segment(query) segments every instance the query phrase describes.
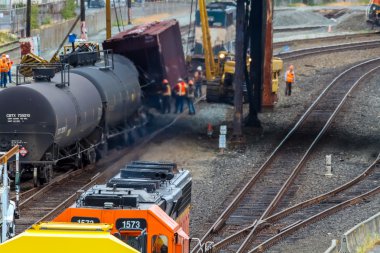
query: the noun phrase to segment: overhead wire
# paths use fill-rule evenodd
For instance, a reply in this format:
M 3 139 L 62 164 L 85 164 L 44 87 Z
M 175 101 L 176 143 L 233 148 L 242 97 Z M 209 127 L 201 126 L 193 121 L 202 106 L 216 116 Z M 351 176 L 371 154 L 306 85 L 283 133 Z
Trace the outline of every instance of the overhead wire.
M 190 18 L 189 27 L 189 29 L 187 39 L 186 51 L 186 55 L 189 55 L 189 45 L 190 37 L 191 29 L 193 10 L 193 6 L 194 0 L 191 0 Z M 195 34 L 194 35 L 195 37 Z
M 119 11 L 122 25 L 123 29 L 123 32 L 125 30 L 123 16 L 122 15 L 122 11 L 121 4 L 120 0 L 119 1 Z
M 120 28 L 119 21 L 117 13 L 117 9 L 116 5 L 115 0 L 113 0 L 114 7 L 116 20 L 117 21 L 118 31 L 121 32 Z

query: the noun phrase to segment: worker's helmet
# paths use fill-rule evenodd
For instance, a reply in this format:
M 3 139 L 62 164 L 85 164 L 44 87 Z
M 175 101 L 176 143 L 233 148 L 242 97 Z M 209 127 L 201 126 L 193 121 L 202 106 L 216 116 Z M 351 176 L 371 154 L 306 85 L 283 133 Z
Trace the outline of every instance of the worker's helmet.
M 168 80 L 167 79 L 163 79 L 162 83 L 164 84 L 168 84 Z
M 188 84 L 191 85 L 195 84 L 194 83 L 193 80 L 189 80 Z
M 182 82 L 184 80 L 182 78 L 178 78 L 178 82 Z
M 197 69 L 198 71 L 202 71 L 202 66 L 198 66 Z
M 11 57 L 8 55 L 6 55 L 6 58 L 9 59 Z
M 5 58 L 6 56 L 6 54 L 2 54 L 2 58 Z

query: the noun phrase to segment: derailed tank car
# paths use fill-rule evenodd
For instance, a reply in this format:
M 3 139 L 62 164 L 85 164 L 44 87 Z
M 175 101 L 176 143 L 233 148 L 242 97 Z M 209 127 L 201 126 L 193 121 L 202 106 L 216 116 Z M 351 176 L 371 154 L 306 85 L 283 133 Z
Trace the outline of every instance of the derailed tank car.
M 120 136 L 126 141 L 131 130 L 146 124 L 146 118 L 141 109 L 140 88 L 137 70 L 129 60 L 119 55 L 113 55 L 113 61 L 104 61 L 92 66 L 78 68 L 71 71 L 66 69 L 54 76 L 37 76 L 32 83 L 9 88 L 0 92 L 0 151 L 5 151 L 16 144 L 22 146 L 21 158 L 22 172 L 33 172 L 35 182 L 46 182 L 51 179 L 53 166 L 60 162 L 72 162 L 78 167 L 83 162 L 93 163 L 96 159 L 97 149 L 103 152 L 107 150 L 107 140 L 113 137 Z

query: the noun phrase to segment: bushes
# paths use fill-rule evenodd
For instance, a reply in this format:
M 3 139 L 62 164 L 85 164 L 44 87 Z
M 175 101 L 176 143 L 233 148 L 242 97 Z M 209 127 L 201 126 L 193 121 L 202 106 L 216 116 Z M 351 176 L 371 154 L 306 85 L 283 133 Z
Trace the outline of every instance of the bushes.
M 75 13 L 76 4 L 75 6 L 75 0 L 67 0 L 64 7 L 61 12 L 62 16 L 64 19 L 68 19 L 72 18 L 76 16 Z
M 33 4 L 31 7 L 31 29 L 35 29 L 39 28 L 39 6 L 37 4 Z

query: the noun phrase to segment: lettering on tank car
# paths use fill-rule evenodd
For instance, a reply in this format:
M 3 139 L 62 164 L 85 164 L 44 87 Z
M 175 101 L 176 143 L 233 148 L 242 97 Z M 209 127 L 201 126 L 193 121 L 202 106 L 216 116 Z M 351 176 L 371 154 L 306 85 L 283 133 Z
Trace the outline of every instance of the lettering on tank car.
M 24 146 L 28 143 L 22 140 L 11 140 L 10 143 L 11 141 L 11 146 L 16 146 L 17 145 Z
M 6 114 L 6 118 L 8 123 L 23 123 L 30 119 L 31 115 L 32 114 L 21 113 L 17 113 L 19 114 Z
M 60 135 L 65 133 L 67 130 L 67 126 L 63 126 L 65 127 L 58 128 L 57 131 L 56 135 Z

